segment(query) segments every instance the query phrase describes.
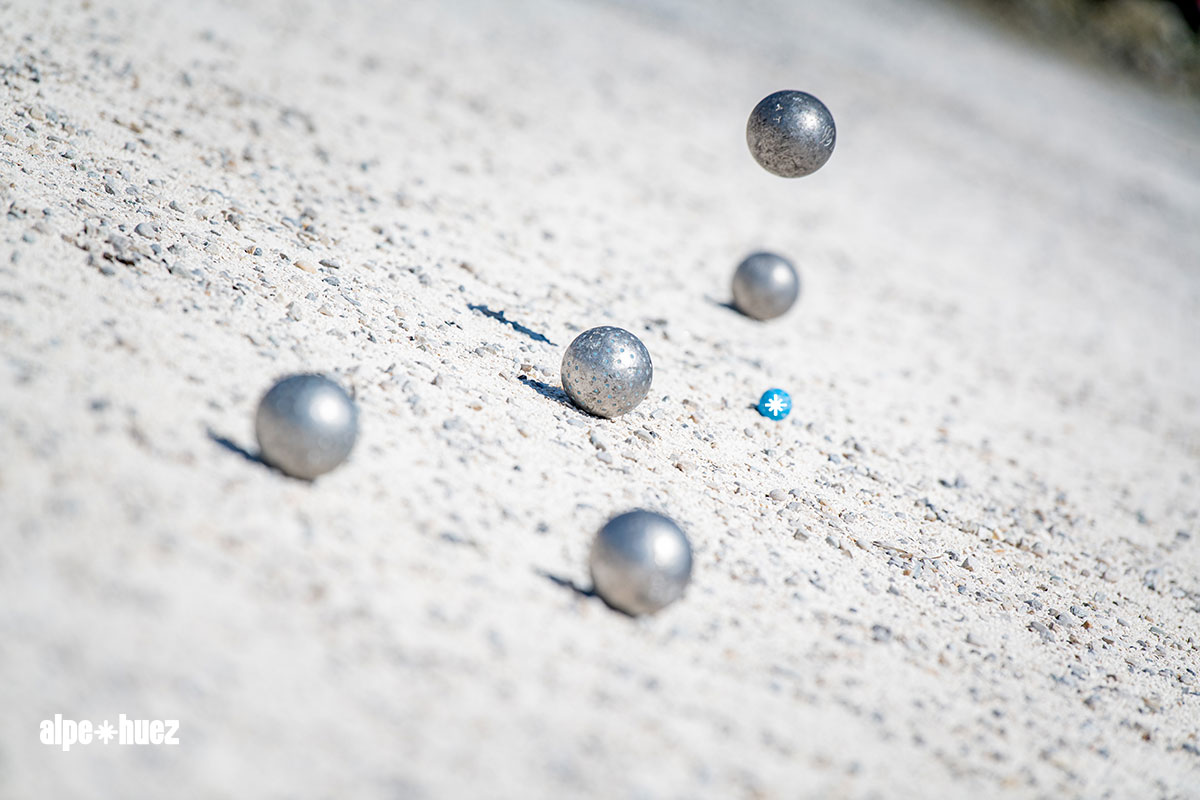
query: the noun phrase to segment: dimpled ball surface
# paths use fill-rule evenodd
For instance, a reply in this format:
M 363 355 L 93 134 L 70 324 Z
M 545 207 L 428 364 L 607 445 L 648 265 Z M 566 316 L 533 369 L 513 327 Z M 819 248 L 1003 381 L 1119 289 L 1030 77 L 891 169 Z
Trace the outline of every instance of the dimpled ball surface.
M 682 596 L 690 579 L 692 568 L 692 550 L 686 535 L 674 521 L 663 515 L 643 510 L 635 510 L 620 515 L 610 520 L 598 533 L 590 553 L 590 569 L 596 592 L 611 606 L 630 615 L 653 614 Z
M 561 369 L 563 388 L 574 403 L 586 411 L 599 417 L 612 418 L 628 412 L 640 403 L 648 394 L 652 381 L 653 369 L 649 353 L 639 337 L 619 327 L 603 326 L 590 329 L 579 335 L 565 351 Z
M 767 320 L 780 316 L 790 309 L 799 295 L 800 281 L 797 272 L 791 262 L 776 254 L 768 252 L 757 252 L 744 259 L 735 271 L 732 283 L 733 305 L 746 316 L 759 320 Z
M 275 384 L 260 401 L 256 416 L 256 433 L 263 460 L 291 476 L 311 480 L 335 468 L 348 456 L 356 441 L 358 430 L 358 413 L 354 402 L 338 384 L 320 375 L 303 374 L 286 377 Z
M 831 113 L 821 101 L 812 95 L 801 91 L 786 90 L 773 93 L 759 102 L 750 115 L 746 131 L 747 143 L 754 158 L 763 168 L 775 175 L 788 178 L 803 177 L 816 171 L 828 161 L 834 149 L 836 138 L 836 129 Z
M 790 395 L 782 389 L 773 388 L 766 391 L 761 397 L 756 408 L 761 415 L 777 421 L 785 418 L 790 413 L 792 406 Z

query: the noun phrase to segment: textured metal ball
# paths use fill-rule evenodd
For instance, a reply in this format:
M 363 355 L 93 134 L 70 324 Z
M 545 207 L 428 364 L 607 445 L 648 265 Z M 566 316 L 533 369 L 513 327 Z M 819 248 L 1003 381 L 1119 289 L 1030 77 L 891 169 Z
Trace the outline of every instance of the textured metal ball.
M 792 409 L 792 401 L 790 395 L 782 389 L 772 388 L 763 393 L 757 405 L 757 410 L 761 415 L 777 421 L 786 418 Z
M 797 272 L 791 262 L 775 253 L 759 252 L 750 255 L 742 261 L 735 272 L 732 283 L 733 302 L 735 307 L 747 316 L 759 320 L 767 320 L 780 316 L 791 308 L 799 295 L 800 281 Z
M 274 385 L 261 399 L 256 416 L 256 434 L 263 460 L 291 476 L 311 480 L 331 470 L 343 462 L 354 446 L 358 431 L 358 413 L 355 403 L 338 384 L 323 376 L 312 374 L 300 374 L 286 377 Z
M 747 124 L 746 135 L 749 148 L 756 161 L 766 170 L 781 177 L 794 178 L 806 176 L 823 166 L 832 154 L 836 139 L 836 127 L 828 108 L 816 97 L 801 91 L 784 90 L 766 96 L 752 111 Z
M 652 383 L 653 369 L 650 356 L 645 346 L 637 336 L 621 328 L 609 326 L 601 326 L 585 331 L 573 341 L 564 354 L 561 370 L 563 388 L 574 403 L 586 411 L 599 417 L 612 418 L 628 412 L 640 403 L 648 393 Z
M 611 606 L 631 615 L 654 613 L 682 596 L 690 579 L 692 568 L 692 550 L 686 535 L 675 522 L 665 516 L 645 510 L 635 510 L 620 515 L 610 520 L 598 533 L 590 553 L 590 570 L 595 590 Z

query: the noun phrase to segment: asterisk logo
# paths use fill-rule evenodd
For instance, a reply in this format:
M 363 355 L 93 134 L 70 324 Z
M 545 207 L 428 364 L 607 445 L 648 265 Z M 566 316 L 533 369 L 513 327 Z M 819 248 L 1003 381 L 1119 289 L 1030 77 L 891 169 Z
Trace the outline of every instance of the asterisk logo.
M 767 410 L 773 415 L 777 416 L 782 412 L 785 406 L 784 402 L 779 395 L 772 396 L 767 402 L 766 405 Z
M 110 724 L 106 719 L 95 731 L 95 736 L 105 744 L 108 744 L 111 739 L 116 735 L 116 728 Z

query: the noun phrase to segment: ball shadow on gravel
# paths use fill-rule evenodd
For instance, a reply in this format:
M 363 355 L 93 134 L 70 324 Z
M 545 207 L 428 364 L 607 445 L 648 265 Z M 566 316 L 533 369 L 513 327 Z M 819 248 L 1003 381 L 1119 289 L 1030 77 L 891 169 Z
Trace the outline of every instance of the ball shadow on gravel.
M 231 452 L 240 456 L 249 462 L 266 466 L 270 466 L 262 458 L 260 454 L 251 452 L 230 439 L 209 428 L 206 435 L 214 442 L 223 448 Z
M 591 416 L 574 404 L 564 390 L 559 387 L 551 385 L 539 380 L 522 375 L 518 377 L 519 381 L 544 397 L 561 404 L 584 416 Z

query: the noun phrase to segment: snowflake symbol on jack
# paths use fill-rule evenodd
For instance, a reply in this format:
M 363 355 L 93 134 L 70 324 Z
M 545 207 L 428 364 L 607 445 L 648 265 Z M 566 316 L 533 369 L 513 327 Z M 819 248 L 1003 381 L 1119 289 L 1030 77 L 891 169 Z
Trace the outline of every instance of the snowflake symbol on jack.
M 777 421 L 786 418 L 791 411 L 792 403 L 789 393 L 777 388 L 772 388 L 765 392 L 758 402 L 757 409 L 761 415 Z

